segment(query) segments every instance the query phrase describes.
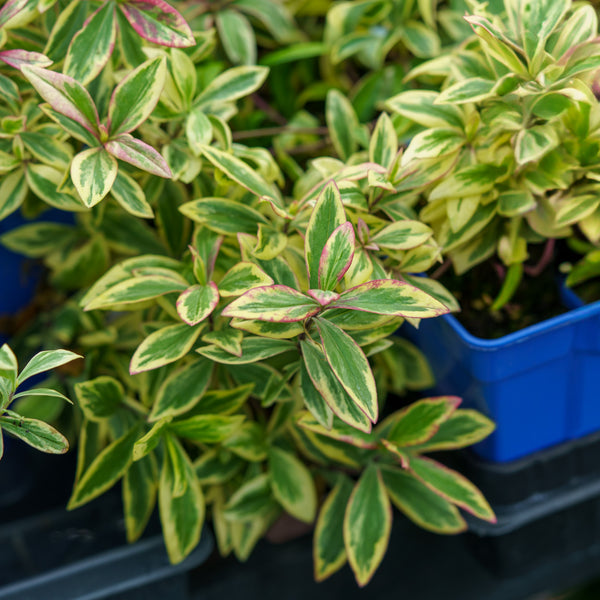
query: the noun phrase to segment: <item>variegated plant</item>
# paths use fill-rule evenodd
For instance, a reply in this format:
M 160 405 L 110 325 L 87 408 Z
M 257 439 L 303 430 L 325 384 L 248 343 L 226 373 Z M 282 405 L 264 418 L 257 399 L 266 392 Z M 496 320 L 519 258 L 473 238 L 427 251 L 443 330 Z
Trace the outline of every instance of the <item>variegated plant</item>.
M 419 216 L 432 227 L 459 275 L 496 253 L 508 270 L 496 307 L 509 299 L 520 281 L 530 244 L 548 244 L 542 260 L 551 256 L 554 239 L 581 235 L 594 245 L 600 241 L 600 222 L 598 128 L 600 113 L 594 91 L 596 73 L 600 67 L 597 14 L 590 3 L 558 0 L 505 0 L 496 14 L 476 2 L 472 3 L 473 14 L 465 18 L 475 34 L 455 51 L 417 66 L 408 77 L 417 80 L 434 77 L 442 82 L 440 90 L 409 90 L 387 100 L 389 110 L 419 127 L 402 158 L 403 168 L 411 170 L 427 203 Z
M 458 409 L 458 398 L 428 398 L 402 408 L 388 393 L 429 388 L 433 379 L 424 358 L 411 343 L 392 335 L 405 320 L 412 326 L 458 308 L 455 299 L 435 280 L 417 275 L 440 262 L 442 249 L 431 227 L 417 218 L 419 195 L 435 174 L 404 164 L 398 138 L 405 124 L 383 112 L 370 123 L 338 87 L 353 71 L 354 45 L 363 66 L 365 43 L 350 32 L 353 23 L 370 35 L 385 24 L 387 40 L 378 46 L 379 63 L 394 57 L 393 46 L 428 44 L 427 57 L 438 51 L 435 34 L 417 21 L 418 13 L 433 28 L 436 2 L 406 2 L 403 11 L 387 2 L 335 3 L 316 6 L 313 14 L 295 13 L 291 3 L 238 0 L 222 4 L 179 2 L 177 10 L 161 0 L 50 1 L 10 0 L 1 8 L 0 97 L 0 220 L 18 210 L 26 217 L 38 216 L 47 205 L 74 214 L 65 222 L 42 217 L 2 235 L 2 244 L 46 265 L 53 294 L 25 346 L 71 347 L 87 357 L 83 371 L 64 376 L 76 399 L 80 420 L 77 474 L 69 508 L 81 506 L 121 481 L 127 537 L 132 542 L 141 536 L 157 503 L 170 560 L 180 561 L 197 545 L 207 514 L 211 517 L 221 553 L 245 557 L 283 512 L 309 524 L 315 522 L 315 576 L 323 580 L 348 561 L 360 586 L 367 583 L 384 557 L 391 525 L 391 503 L 421 526 L 445 534 L 465 530 L 458 507 L 493 521 L 492 511 L 473 484 L 422 454 L 468 446 L 489 434 L 494 425 L 474 411 Z M 323 54 L 323 85 L 309 100 L 320 102 L 312 115 L 290 100 L 289 78 L 301 80 Z M 302 24 L 317 15 L 327 40 L 310 39 Z M 24 24 L 37 35 L 25 37 Z

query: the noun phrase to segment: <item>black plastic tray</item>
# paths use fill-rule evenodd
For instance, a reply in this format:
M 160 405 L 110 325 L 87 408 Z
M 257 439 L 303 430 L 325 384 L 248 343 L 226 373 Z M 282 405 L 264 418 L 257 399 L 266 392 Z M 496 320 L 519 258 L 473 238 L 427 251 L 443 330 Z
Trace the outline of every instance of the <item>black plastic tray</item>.
M 521 459 L 505 463 L 500 463 L 485 461 L 469 451 L 449 453 L 443 457 L 444 461 L 458 470 L 479 487 L 492 506 L 498 510 L 520 503 L 528 499 L 546 497 L 554 492 L 583 485 L 600 476 L 600 432 L 555 446 Z
M 579 552 L 589 552 L 592 548 L 600 548 L 600 477 L 576 484 L 572 482 L 568 485 L 545 494 L 539 493 L 531 496 L 525 500 L 496 510 L 497 523 L 493 524 L 469 518 L 469 533 L 466 538 L 475 556 L 487 567 L 503 577 L 520 575 L 563 556 Z
M 209 530 L 204 530 L 200 544 L 182 563 L 173 566 L 169 563 L 158 524 L 153 524 L 147 537 L 132 545 L 126 545 L 119 495 L 112 493 L 74 512 L 57 510 L 3 525 L 0 529 L 0 600 L 138 600 L 184 600 L 188 598 L 188 572 L 208 558 L 213 548 L 213 539 Z

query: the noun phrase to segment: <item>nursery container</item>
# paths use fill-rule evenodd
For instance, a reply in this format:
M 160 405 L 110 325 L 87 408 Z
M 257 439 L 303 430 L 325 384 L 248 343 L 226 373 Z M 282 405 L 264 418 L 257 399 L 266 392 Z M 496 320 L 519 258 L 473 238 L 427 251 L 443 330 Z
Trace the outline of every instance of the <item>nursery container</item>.
M 82 508 L 71 512 L 57 510 L 0 526 L 0 600 L 109 600 L 188 600 L 188 573 L 208 558 L 213 548 L 213 540 L 208 530 L 203 531 L 201 542 L 184 561 L 176 565 L 170 565 L 158 523 L 150 527 L 150 535 L 131 545 L 126 545 L 118 495 L 110 494 Z
M 497 339 L 482 339 L 470 334 L 452 315 L 422 321 L 417 332 L 406 324 L 402 329 L 409 338 L 420 347 L 429 360 L 436 378 L 435 393 L 456 395 L 463 398 L 465 407 L 475 408 L 487 414 L 497 425 L 496 432 L 473 448 L 481 457 L 498 462 L 510 461 L 548 447 L 600 430 L 600 398 L 598 380 L 600 369 L 600 301 L 589 305 L 580 306 L 560 315 Z

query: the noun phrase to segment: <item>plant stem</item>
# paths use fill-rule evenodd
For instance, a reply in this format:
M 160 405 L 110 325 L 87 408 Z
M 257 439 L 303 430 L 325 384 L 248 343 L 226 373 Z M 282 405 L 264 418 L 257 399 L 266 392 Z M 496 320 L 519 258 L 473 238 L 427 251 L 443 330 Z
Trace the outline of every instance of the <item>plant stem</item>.
M 554 255 L 555 241 L 556 239 L 552 238 L 547 240 L 542 254 L 537 264 L 529 266 L 525 266 L 524 270 L 527 275 L 533 277 L 538 277 L 550 263 Z
M 439 267 L 431 274 L 430 278 L 436 280 L 440 278 L 450 267 L 452 263 L 450 259 L 446 259 L 440 267 Z

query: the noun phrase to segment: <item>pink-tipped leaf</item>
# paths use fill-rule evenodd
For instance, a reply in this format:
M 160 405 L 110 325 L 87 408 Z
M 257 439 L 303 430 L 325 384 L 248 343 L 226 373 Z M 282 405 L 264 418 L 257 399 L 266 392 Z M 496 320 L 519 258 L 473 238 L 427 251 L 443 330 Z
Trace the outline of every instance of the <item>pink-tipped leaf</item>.
M 331 307 L 344 308 L 393 316 L 423 318 L 433 317 L 448 313 L 449 309 L 443 304 L 425 292 L 403 281 L 387 279 L 379 279 L 370 281 L 356 286 L 342 293 L 338 301 L 332 303 Z
M 194 36 L 189 26 L 181 14 L 166 2 L 162 0 L 129 0 L 118 4 L 119 8 L 138 35 L 150 42 L 169 47 L 189 47 L 195 44 Z
M 12 67 L 16 69 L 21 70 L 23 66 L 31 66 L 46 67 L 52 64 L 52 60 L 51 60 L 43 54 L 36 52 L 16 49 L 14 50 L 4 50 L 0 52 L 0 60 Z
M 281 285 L 273 285 L 269 286 L 261 286 L 250 290 L 234 301 L 222 312 L 223 316 L 253 319 L 264 321 L 288 323 L 303 320 L 315 315 L 321 310 L 321 306 L 312 298 L 287 286 Z
M 172 174 L 164 158 L 152 147 L 127 133 L 124 133 L 106 143 L 105 147 L 108 152 L 117 158 L 124 161 L 152 174 L 165 178 L 171 178 Z
M 21 70 L 42 98 L 57 112 L 77 122 L 97 138 L 99 137 L 99 121 L 96 107 L 88 91 L 77 81 L 71 77 L 45 69 L 39 67 L 23 66 Z

